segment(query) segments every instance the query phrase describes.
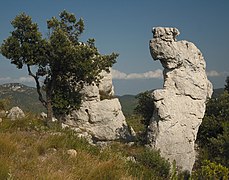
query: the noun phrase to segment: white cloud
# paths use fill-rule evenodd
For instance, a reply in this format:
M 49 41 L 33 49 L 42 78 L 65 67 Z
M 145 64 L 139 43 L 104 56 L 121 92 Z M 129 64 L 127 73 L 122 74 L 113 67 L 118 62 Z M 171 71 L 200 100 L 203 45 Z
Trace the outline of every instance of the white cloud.
M 132 79 L 145 79 L 158 78 L 162 78 L 162 74 L 163 74 L 161 69 L 158 69 L 154 71 L 150 71 L 143 73 L 133 73 L 127 74 L 123 72 L 121 72 L 118 70 L 113 69 L 111 70 L 112 76 L 112 78 L 115 79 L 127 79 L 125 80 Z
M 0 82 L 5 83 L 3 82 L 8 82 L 12 80 L 10 77 L 0 77 Z
M 228 76 L 229 74 L 229 72 L 227 71 L 225 71 L 219 72 L 215 70 L 209 70 L 211 71 L 207 71 L 207 76 L 210 77 L 221 77 Z
M 113 80 L 114 79 L 124 79 L 128 80 L 129 79 L 145 79 L 158 78 L 158 79 L 163 77 L 163 73 L 161 69 L 158 69 L 154 71 L 150 71 L 143 73 L 133 73 L 127 74 L 118 70 L 112 69 L 111 71 Z M 208 77 L 218 77 L 222 76 L 229 75 L 229 72 L 219 72 L 215 70 L 211 70 L 206 72 Z
M 18 80 L 18 82 L 22 83 L 26 83 L 29 82 L 27 83 L 34 82 L 34 78 L 30 77 L 32 76 L 28 76 L 26 77 L 20 77 Z
M 221 76 L 221 73 L 218 72 L 214 70 L 210 70 L 212 71 L 207 71 L 207 76 L 210 77 L 216 77 Z
M 34 79 L 32 77 L 28 76 L 24 77 L 15 78 L 7 77 L 0 77 L 0 83 L 29 83 L 34 82 Z

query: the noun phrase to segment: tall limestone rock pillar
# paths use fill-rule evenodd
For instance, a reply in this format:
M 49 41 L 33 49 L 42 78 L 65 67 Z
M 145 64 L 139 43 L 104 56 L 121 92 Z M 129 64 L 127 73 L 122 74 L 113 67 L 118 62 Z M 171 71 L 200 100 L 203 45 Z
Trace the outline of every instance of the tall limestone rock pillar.
M 206 66 L 204 59 L 201 52 L 193 43 L 186 41 L 177 41 L 176 36 L 180 34 L 177 28 L 166 28 L 158 27 L 153 29 L 153 38 L 150 42 L 150 51 L 154 60 L 159 60 L 164 68 L 163 77 L 164 75 L 164 84 L 163 89 L 155 90 L 152 94 L 154 99 L 155 111 L 148 129 L 148 139 L 151 146 L 160 150 L 163 157 L 168 158 L 170 162 L 176 161 L 177 166 L 181 167 L 182 170 L 187 170 L 191 172 L 195 161 L 195 153 L 194 146 L 198 130 L 204 116 L 206 104 L 206 100 L 212 96 L 212 84 L 208 81 L 205 70 Z

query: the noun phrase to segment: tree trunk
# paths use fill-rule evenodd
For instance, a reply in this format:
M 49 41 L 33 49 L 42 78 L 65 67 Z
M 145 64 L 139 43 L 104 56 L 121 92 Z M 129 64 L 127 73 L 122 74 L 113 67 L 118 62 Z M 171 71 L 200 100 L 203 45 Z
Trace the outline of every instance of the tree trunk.
M 48 126 L 50 126 L 52 122 L 53 116 L 52 104 L 51 93 L 51 89 L 48 87 L 46 91 L 46 95 L 47 109 L 47 122 L 46 122 Z

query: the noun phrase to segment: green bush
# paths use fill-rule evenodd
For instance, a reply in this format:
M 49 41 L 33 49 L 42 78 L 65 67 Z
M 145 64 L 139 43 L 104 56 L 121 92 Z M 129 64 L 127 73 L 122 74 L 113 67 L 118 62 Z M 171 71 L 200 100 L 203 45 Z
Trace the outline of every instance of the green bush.
M 201 168 L 194 172 L 192 178 L 194 179 L 203 180 L 207 179 L 212 180 L 225 180 L 229 179 L 229 169 L 225 167 L 220 164 L 218 164 L 214 162 L 210 162 L 209 160 L 205 160 L 202 165 Z
M 160 152 L 155 150 L 144 149 L 146 150 L 142 151 L 138 156 L 137 154 L 136 160 L 141 164 L 147 167 L 153 171 L 160 176 L 165 178 L 169 177 L 170 167 L 170 163 L 166 160 L 160 156 Z
M 199 151 L 199 158 L 198 163 L 201 164 L 202 159 L 207 159 L 221 164 L 227 167 L 229 167 L 229 93 L 225 92 L 217 98 L 213 99 L 210 100 L 207 105 L 205 116 L 201 125 L 198 132 L 197 138 L 197 142 L 199 146 L 200 150 Z
M 154 110 L 154 103 L 153 98 L 150 91 L 146 91 L 144 92 L 139 94 L 135 97 L 138 99 L 138 104 L 134 110 L 136 114 L 138 114 L 142 116 L 143 117 L 142 121 L 142 125 L 143 124 L 147 127 L 149 125 L 150 121 L 151 117 L 152 118 Z

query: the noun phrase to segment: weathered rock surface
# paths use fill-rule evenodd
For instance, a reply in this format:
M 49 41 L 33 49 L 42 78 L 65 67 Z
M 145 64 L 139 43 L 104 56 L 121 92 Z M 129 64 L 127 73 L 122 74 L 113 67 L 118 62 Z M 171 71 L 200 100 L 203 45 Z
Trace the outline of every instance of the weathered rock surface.
M 179 31 L 175 28 L 163 28 L 159 27 L 153 29 L 153 38 L 150 42 L 150 51 L 154 60 L 159 60 L 164 68 L 164 85 L 163 89 L 155 90 L 152 94 L 155 106 L 155 111 L 148 129 L 148 139 L 150 144 L 155 148 L 160 149 L 161 155 L 170 160 L 171 163 L 174 159 L 179 167 L 180 166 L 184 170 L 191 171 L 195 160 L 195 153 L 194 146 L 198 130 L 205 112 L 205 105 L 207 98 L 210 98 L 212 93 L 212 84 L 208 81 L 205 70 L 206 66 L 204 59 L 201 52 L 193 43 L 186 41 L 177 41 L 175 36 L 179 35 Z
M 98 143 L 116 140 L 130 140 L 132 136 L 125 120 L 125 118 L 122 112 L 120 103 L 118 99 L 112 97 L 114 93 L 113 88 L 111 74 L 104 72 L 102 74 L 103 78 L 99 84 L 100 85 L 92 84 L 94 85 L 84 87 L 83 91 L 84 95 L 83 102 L 80 109 L 72 111 L 68 116 L 64 117 L 63 127 L 72 127 L 75 131 L 79 133 L 79 136 L 84 137 L 91 143 Z
M 25 115 L 23 111 L 18 107 L 12 107 L 14 108 L 10 109 L 8 114 L 7 117 L 8 118 L 12 120 L 20 119 L 25 117 Z

